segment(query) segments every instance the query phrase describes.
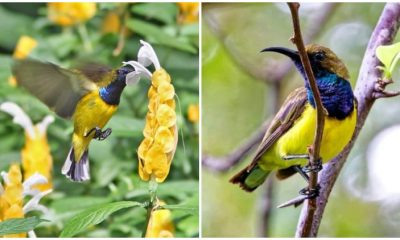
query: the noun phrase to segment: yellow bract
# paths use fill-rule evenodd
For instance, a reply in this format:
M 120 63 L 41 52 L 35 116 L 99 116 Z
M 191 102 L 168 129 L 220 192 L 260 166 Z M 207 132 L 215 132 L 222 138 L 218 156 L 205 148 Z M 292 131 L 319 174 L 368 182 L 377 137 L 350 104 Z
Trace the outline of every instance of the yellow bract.
M 37 45 L 38 44 L 36 40 L 35 39 L 28 36 L 21 36 L 18 41 L 13 54 L 13 58 L 18 59 L 24 59 L 28 57 L 28 56 L 31 52 Z M 10 76 L 8 80 L 9 85 L 14 86 L 14 88 L 17 84 L 17 82 L 14 76 Z
M 102 26 L 102 33 L 104 34 L 111 33 L 118 34 L 121 26 L 121 23 L 119 15 L 115 12 L 114 11 L 110 11 L 106 16 L 103 21 Z
M 151 215 L 148 227 L 146 233 L 146 238 L 168 238 L 166 237 L 172 238 L 175 230 L 174 227 L 172 220 L 171 211 L 167 209 L 162 209 L 164 210 L 156 210 L 151 213 Z M 158 205 L 161 206 L 165 205 L 165 203 L 161 201 L 159 201 Z
M 190 106 L 189 104 L 188 111 L 188 117 L 189 121 L 194 122 L 192 123 L 197 123 L 199 120 L 199 106 L 198 104 L 194 105 L 196 104 L 191 104 Z
M 6 220 L 14 218 L 24 218 L 23 205 L 23 193 L 22 176 L 20 168 L 18 165 L 11 165 L 8 174 L 8 183 L 3 184 L 4 188 L 4 192 L 0 196 L 0 222 Z M 26 233 L 20 233 L 18 234 L 5 235 L 4 237 L 8 238 L 13 237 L 26 237 Z
M 18 41 L 16 47 L 14 51 L 13 56 L 16 59 L 25 59 L 30 53 L 37 45 L 37 41 L 34 39 L 28 36 L 21 36 Z
M 138 148 L 139 168 L 139 175 L 143 180 L 148 181 L 151 175 L 154 175 L 156 182 L 163 182 L 168 175 L 170 167 L 177 145 L 177 130 L 176 123 L 175 102 L 174 97 L 175 93 L 174 88 L 171 83 L 171 79 L 167 72 L 163 69 L 159 69 L 153 73 L 152 80 L 152 85 L 148 91 L 149 103 L 148 108 L 149 110 L 146 117 L 146 124 L 143 131 L 144 139 Z
M 47 140 L 47 136 L 39 132 L 35 125 L 35 138 L 31 138 L 27 133 L 25 136 L 25 145 L 21 152 L 22 158 L 22 166 L 24 170 L 24 179 L 28 179 L 28 178 L 36 173 L 43 175 L 48 181 L 48 183 L 35 185 L 33 188 L 35 188 L 41 191 L 44 191 L 52 188 L 51 177 L 53 160 L 51 155 L 49 146 Z
M 96 11 L 96 3 L 90 2 L 83 3 L 77 2 L 52 2 L 47 4 L 48 6 L 48 18 L 53 22 L 61 26 L 69 26 L 84 22 L 91 18 L 95 15 Z
M 180 12 L 178 20 L 179 22 L 184 24 L 197 22 L 198 20 L 199 8 L 199 4 L 196 2 L 180 2 L 176 3 L 178 4 L 180 11 Z

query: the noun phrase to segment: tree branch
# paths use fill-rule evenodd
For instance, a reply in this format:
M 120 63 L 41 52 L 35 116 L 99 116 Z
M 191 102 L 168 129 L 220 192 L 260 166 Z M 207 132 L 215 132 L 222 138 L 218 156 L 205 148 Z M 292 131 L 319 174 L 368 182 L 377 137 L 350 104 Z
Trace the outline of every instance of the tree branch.
M 266 130 L 269 125 L 271 120 L 269 119 L 264 122 L 263 126 L 258 130 L 242 145 L 230 154 L 224 157 L 214 157 L 203 154 L 202 159 L 202 164 L 211 170 L 219 172 L 223 172 L 228 170 L 235 165 L 248 154 L 249 154 L 253 147 L 260 143 L 265 134 Z
M 311 166 L 315 166 L 320 159 L 320 149 L 322 138 L 325 120 L 324 115 L 324 107 L 323 107 L 319 91 L 305 47 L 302 38 L 298 14 L 298 10 L 301 4 L 297 3 L 288 3 L 292 16 L 294 32 L 294 36 L 292 39 L 293 43 L 296 44 L 301 60 L 303 66 L 310 86 L 313 94 L 314 100 L 316 107 L 317 117 L 316 128 L 313 145 L 309 149 L 309 157 L 310 155 L 309 164 Z M 314 214 L 317 207 L 316 203 L 316 199 L 309 199 L 307 202 L 308 207 L 307 218 L 305 219 L 301 229 L 300 236 L 303 237 L 308 237 L 310 233 L 311 229 L 311 224 L 313 220 Z M 317 188 L 318 176 L 318 172 L 310 171 L 309 182 L 308 190 L 313 190 Z
M 321 189 L 320 196 L 317 200 L 317 206 L 311 226 L 311 236 L 316 238 L 320 224 L 329 196 L 339 174 L 363 126 L 375 99 L 373 95 L 375 85 L 382 75 L 376 68 L 380 64 L 379 60 L 375 57 L 376 48 L 381 45 L 391 44 L 398 30 L 400 23 L 400 3 L 387 3 L 375 28 L 371 37 L 361 65 L 360 72 L 355 90 L 355 95 L 358 100 L 358 118 L 355 131 L 351 141 L 340 154 L 326 165 L 320 175 L 320 183 Z M 302 228 L 304 223 L 309 217 L 309 205 L 305 205 L 301 212 L 296 233 L 296 237 L 302 236 Z

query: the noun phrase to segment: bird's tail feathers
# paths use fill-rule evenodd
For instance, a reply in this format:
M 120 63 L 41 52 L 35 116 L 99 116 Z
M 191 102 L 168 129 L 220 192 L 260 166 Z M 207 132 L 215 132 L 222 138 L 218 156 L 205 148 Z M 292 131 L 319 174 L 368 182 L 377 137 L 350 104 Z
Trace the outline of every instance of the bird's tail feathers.
M 71 149 L 65 162 L 62 169 L 62 174 L 72 181 L 76 182 L 80 182 L 90 180 L 89 169 L 88 150 L 85 150 L 78 162 L 75 160 L 74 147 L 71 147 Z
M 238 173 L 230 179 L 230 182 L 234 184 L 239 184 L 240 187 L 244 190 L 248 192 L 252 192 L 253 191 L 259 186 L 263 183 L 268 176 L 270 172 L 267 172 L 263 170 L 256 164 L 257 165 L 247 167 Z

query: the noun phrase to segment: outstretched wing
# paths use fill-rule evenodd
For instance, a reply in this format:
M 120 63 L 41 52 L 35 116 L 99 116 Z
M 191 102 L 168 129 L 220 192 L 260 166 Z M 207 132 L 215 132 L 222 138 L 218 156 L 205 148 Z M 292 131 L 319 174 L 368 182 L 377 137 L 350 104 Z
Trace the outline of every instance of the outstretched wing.
M 12 67 L 12 71 L 19 85 L 27 89 L 31 93 L 45 103 L 48 107 L 56 112 L 60 116 L 64 118 L 70 118 L 72 115 L 79 100 L 88 92 L 96 88 L 96 85 L 81 73 L 61 68 L 54 64 L 47 62 L 42 62 L 29 59 L 17 60 Z
M 111 68 L 105 65 L 97 63 L 91 62 L 87 62 L 89 63 L 82 63 L 75 69 L 84 76 L 90 81 L 96 84 L 98 87 L 102 87 L 106 86 L 113 81 L 116 77 L 116 71 L 115 71 Z
M 280 109 L 274 118 L 263 139 L 252 162 L 247 169 L 250 169 L 256 165 L 258 161 L 269 148 L 285 133 L 290 129 L 293 124 L 300 116 L 304 110 L 306 104 L 307 98 L 307 93 L 305 88 L 301 87 L 296 89 L 288 96 Z

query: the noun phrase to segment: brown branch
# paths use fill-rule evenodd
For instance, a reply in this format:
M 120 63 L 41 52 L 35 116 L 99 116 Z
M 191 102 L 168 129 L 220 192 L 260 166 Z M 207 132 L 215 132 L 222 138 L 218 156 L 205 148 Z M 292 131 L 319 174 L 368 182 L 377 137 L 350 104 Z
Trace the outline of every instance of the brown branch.
M 305 47 L 302 38 L 298 14 L 298 10 L 301 4 L 297 3 L 288 3 L 292 16 L 294 32 L 294 36 L 292 39 L 293 43 L 296 44 L 301 60 L 303 66 L 313 95 L 317 113 L 317 119 L 315 135 L 313 145 L 309 149 L 309 155 L 310 157 L 309 162 L 310 166 L 316 165 L 320 158 L 320 149 L 324 126 L 324 110 L 321 99 L 319 91 Z M 317 207 L 316 203 L 316 199 L 309 199 L 307 202 L 308 208 L 308 212 L 307 217 L 304 222 L 300 235 L 302 237 L 309 237 L 311 229 L 311 224 L 313 221 L 314 213 Z M 318 173 L 311 171 L 309 181 L 309 189 L 316 189 L 318 180 Z
M 210 169 L 211 170 L 219 172 L 223 172 L 228 170 L 235 165 L 248 154 L 254 147 L 260 143 L 265 134 L 266 130 L 269 125 L 271 120 L 268 120 L 264 122 L 263 126 L 258 130 L 243 144 L 229 155 L 222 157 L 214 157 L 203 154 L 202 159 L 202 165 Z
M 374 95 L 374 88 L 381 76 L 381 72 L 375 68 L 381 64 L 375 55 L 376 48 L 381 45 L 391 44 L 400 26 L 400 3 L 387 3 L 384 8 L 380 18 L 372 34 L 361 65 L 360 72 L 355 90 L 355 95 L 358 100 L 358 116 L 356 128 L 351 141 L 341 153 L 326 165 L 320 175 L 320 181 L 321 191 L 316 203 L 318 207 L 315 212 L 311 228 L 311 236 L 316 238 L 318 231 L 322 217 L 332 189 L 341 170 L 363 126 L 372 106 L 375 101 Z M 305 220 L 309 218 L 308 205 L 305 205 L 301 212 L 297 229 L 296 237 L 301 236 L 302 230 L 302 226 Z

